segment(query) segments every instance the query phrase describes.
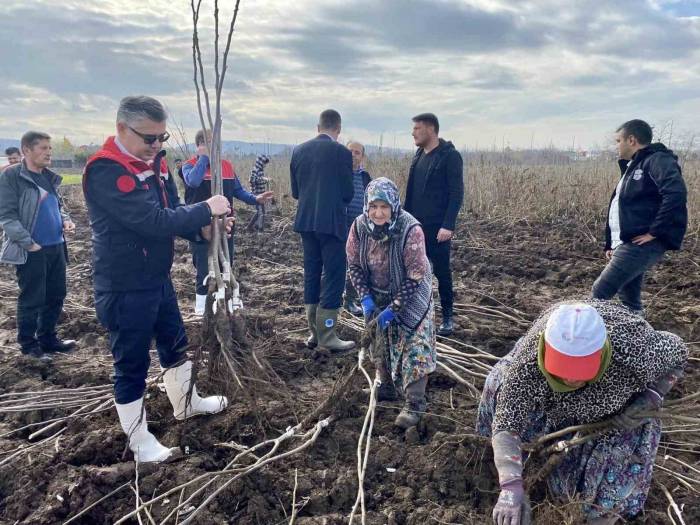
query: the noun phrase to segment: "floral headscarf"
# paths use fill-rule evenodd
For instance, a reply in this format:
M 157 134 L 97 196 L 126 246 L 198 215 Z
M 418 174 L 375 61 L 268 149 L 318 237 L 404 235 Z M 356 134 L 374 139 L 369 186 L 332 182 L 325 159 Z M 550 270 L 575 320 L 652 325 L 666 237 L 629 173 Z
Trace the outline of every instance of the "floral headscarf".
M 394 232 L 396 222 L 401 211 L 401 204 L 398 189 L 392 181 L 385 177 L 381 177 L 373 180 L 369 183 L 365 191 L 363 211 L 368 232 L 372 238 L 383 241 L 389 238 Z M 379 200 L 385 202 L 391 206 L 391 217 L 389 221 L 381 226 L 376 225 L 369 217 L 369 204 Z

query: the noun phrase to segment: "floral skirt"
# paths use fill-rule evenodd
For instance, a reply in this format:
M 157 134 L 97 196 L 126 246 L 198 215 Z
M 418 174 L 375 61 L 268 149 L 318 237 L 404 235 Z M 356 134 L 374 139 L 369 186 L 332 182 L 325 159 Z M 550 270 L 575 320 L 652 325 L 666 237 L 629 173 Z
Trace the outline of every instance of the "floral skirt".
M 633 517 L 643 510 L 651 483 L 653 467 L 661 435 L 661 425 L 659 419 L 650 419 L 648 423 L 629 431 L 611 430 L 571 450 L 562 462 L 549 476 L 547 480 L 549 490 L 554 498 L 564 501 L 575 500 L 580 501 L 589 519 L 611 514 L 617 514 L 626 518 Z M 478 410 L 476 429 L 478 433 L 487 437 L 491 436 L 498 392 L 505 373 L 513 358 L 508 354 L 491 371 L 486 381 Z M 531 413 L 528 433 L 522 437 L 524 442 L 529 442 L 542 435 L 558 430 L 557 428 L 548 428 L 545 413 Z
M 434 309 L 432 304 L 426 316 L 415 330 L 409 330 L 393 323 L 383 337 L 377 339 L 374 349 L 384 359 L 395 386 L 401 389 L 435 371 L 437 366 L 436 343 L 436 336 L 434 316 Z M 377 298 L 381 309 L 384 305 L 381 297 Z

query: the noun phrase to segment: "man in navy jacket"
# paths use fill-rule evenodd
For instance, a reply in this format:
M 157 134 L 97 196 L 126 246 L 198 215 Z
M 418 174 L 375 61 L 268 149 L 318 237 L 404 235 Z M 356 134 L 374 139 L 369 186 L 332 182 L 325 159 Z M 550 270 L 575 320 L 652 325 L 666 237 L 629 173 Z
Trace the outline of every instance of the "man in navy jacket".
M 310 334 L 307 344 L 311 349 L 318 345 L 333 351 L 348 350 L 354 348 L 354 342 L 340 340 L 336 334 L 337 317 L 341 306 L 346 270 L 345 242 L 347 237 L 346 221 L 347 217 L 346 208 L 353 196 L 352 154 L 346 147 L 336 141 L 341 130 L 341 117 L 337 111 L 330 109 L 321 113 L 318 126 L 319 136 L 294 148 L 290 166 L 292 196 L 299 201 L 293 230 L 299 232 L 302 239 L 304 255 L 304 299 Z
M 618 128 L 616 138 L 619 156 L 619 164 L 622 175 L 610 200 L 606 230 L 605 256 L 609 262 L 594 284 L 592 293 L 594 298 L 611 299 L 617 293 L 622 303 L 643 316 L 641 292 L 645 272 L 663 257 L 665 250 L 679 250 L 687 227 L 687 191 L 676 155 L 660 143 L 651 144 L 653 129 L 643 120 L 630 120 Z
M 192 364 L 186 357 L 187 340 L 170 275 L 174 252 L 174 236 L 181 236 L 191 239 L 207 233 L 212 217 L 228 214 L 231 206 L 224 196 L 214 196 L 203 202 L 187 206 L 180 205 L 175 182 L 168 171 L 161 148 L 169 136 L 166 130 L 166 113 L 159 101 L 148 97 L 125 97 L 120 103 L 117 118 L 117 135 L 108 138 L 102 148 L 87 163 L 83 177 L 83 187 L 92 229 L 95 302 L 98 319 L 109 332 L 115 371 L 115 404 L 122 428 L 129 438 L 129 445 L 138 462 L 156 462 L 168 459 L 175 450 L 165 447 L 148 431 L 143 399 L 150 360 L 149 351 L 153 337 L 164 374 L 165 389 L 178 420 L 192 415 L 219 412 L 228 405 L 225 397 L 217 396 L 201 398 L 193 386 L 191 399 L 187 399 L 191 380 Z

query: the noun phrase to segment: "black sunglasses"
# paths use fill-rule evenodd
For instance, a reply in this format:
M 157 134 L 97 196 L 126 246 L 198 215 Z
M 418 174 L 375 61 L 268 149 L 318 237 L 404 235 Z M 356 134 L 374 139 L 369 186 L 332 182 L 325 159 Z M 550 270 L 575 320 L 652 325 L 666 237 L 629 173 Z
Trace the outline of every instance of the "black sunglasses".
M 144 134 L 136 130 L 130 126 L 128 126 L 130 130 L 143 139 L 144 143 L 148 145 L 151 145 L 157 141 L 163 143 L 169 140 L 170 135 L 167 131 L 159 135 L 149 134 Z

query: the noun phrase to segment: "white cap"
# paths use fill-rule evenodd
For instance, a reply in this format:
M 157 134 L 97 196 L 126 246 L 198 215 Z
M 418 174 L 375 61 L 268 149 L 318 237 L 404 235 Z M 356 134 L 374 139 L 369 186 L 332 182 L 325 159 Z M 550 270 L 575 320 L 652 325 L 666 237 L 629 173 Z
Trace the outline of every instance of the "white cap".
M 545 335 L 545 341 L 552 347 L 562 354 L 573 357 L 584 357 L 599 351 L 604 345 L 607 335 L 607 331 L 603 319 L 594 307 L 584 303 L 561 305 L 551 314 L 546 324 Z
M 607 332 L 603 319 L 594 307 L 583 303 L 561 305 L 552 313 L 547 321 L 544 337 L 545 341 L 545 368 L 548 372 L 564 378 L 588 380 L 594 377 L 599 369 L 601 356 L 601 351 L 605 344 Z

